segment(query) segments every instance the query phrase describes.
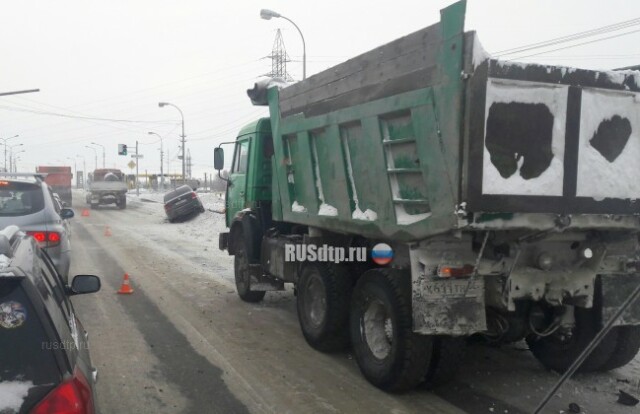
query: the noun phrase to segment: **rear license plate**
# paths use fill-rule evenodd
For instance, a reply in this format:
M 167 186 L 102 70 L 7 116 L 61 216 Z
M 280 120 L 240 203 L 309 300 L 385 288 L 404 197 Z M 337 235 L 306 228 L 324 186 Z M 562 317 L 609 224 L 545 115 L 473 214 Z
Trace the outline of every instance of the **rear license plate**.
M 449 279 L 425 281 L 421 283 L 422 291 L 422 295 L 426 298 L 446 298 L 465 297 L 474 298 L 483 293 L 483 279 L 477 278 L 473 280 L 467 279 Z

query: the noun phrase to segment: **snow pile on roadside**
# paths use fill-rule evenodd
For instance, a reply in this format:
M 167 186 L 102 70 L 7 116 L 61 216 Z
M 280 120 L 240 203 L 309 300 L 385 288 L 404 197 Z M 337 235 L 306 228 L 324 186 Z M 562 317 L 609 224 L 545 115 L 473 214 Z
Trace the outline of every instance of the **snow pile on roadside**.
M 225 206 L 225 196 L 223 192 L 209 193 L 203 193 L 197 192 L 198 195 L 205 209 L 216 211 L 222 213 Z M 130 192 L 128 195 L 129 200 L 145 202 L 162 203 L 164 202 L 163 198 L 165 193 L 161 192 L 141 192 L 139 197 L 135 195 L 135 193 Z
M 154 242 L 159 251 L 166 250 L 167 257 L 177 254 L 203 269 L 210 269 L 211 276 L 229 282 L 233 282 L 233 257 L 226 252 L 218 249 L 218 234 L 227 231 L 224 212 L 224 193 L 197 193 L 201 200 L 206 210 L 202 213 L 187 218 L 183 221 L 169 222 L 164 210 L 163 193 L 155 192 L 148 192 L 136 197 L 135 193 L 129 192 L 127 213 L 132 214 L 142 214 L 136 222 L 135 229 L 127 230 L 131 237 L 140 237 Z
M 210 236 L 212 226 L 214 226 L 216 232 L 224 231 L 225 226 L 224 213 L 225 204 L 224 193 L 197 193 L 206 211 L 199 215 L 178 224 L 191 228 L 199 234 L 205 229 Z M 148 192 L 139 196 L 131 193 L 128 194 L 128 200 L 129 204 L 137 208 L 146 210 L 151 215 L 157 217 L 158 221 L 163 222 L 167 221 L 163 206 L 163 198 L 165 193 L 159 192 Z
M 9 413 L 18 412 L 22 406 L 25 397 L 27 396 L 29 389 L 33 387 L 33 383 L 30 381 L 23 382 L 17 381 L 2 381 L 0 384 L 0 412 L 7 412 Z

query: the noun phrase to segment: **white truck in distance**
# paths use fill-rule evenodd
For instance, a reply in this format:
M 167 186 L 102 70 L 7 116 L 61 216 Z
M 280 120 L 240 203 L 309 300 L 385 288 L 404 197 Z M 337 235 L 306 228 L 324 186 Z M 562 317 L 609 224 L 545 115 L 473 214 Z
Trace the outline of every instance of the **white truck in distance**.
M 119 169 L 95 169 L 89 182 L 89 191 L 86 197 L 86 201 L 92 209 L 104 204 L 115 204 L 119 209 L 126 209 L 126 194 L 128 190 L 125 180 L 125 176 Z

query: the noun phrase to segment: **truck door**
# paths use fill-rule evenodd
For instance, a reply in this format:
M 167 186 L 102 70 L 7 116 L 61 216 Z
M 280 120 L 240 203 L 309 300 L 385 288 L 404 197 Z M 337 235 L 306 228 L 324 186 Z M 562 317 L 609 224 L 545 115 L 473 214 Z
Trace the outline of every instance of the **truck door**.
M 249 136 L 236 142 L 233 161 L 231 171 L 229 175 L 229 182 L 227 187 L 226 210 L 226 217 L 227 225 L 230 225 L 237 212 L 245 208 L 246 192 L 246 182 L 249 157 L 250 141 Z

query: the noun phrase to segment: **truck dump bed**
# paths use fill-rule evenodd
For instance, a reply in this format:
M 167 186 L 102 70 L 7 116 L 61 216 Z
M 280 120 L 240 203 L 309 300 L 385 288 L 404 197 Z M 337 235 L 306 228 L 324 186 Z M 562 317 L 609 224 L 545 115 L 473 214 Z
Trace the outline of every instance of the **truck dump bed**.
M 71 205 L 72 201 L 72 194 L 71 190 L 72 186 L 72 179 L 73 175 L 69 166 L 36 166 L 36 172 L 46 174 L 45 181 L 51 188 L 54 192 L 58 193 L 62 200 Z
M 271 88 L 267 92 L 275 151 L 273 219 L 315 226 L 329 230 L 402 241 L 418 240 L 457 228 L 469 228 L 482 213 L 506 214 L 527 213 L 632 215 L 640 212 L 640 169 L 636 168 L 640 153 L 640 72 L 604 72 L 502 62 L 486 57 L 474 32 L 463 32 L 465 3 L 460 2 L 442 10 L 441 22 L 399 39 L 283 89 Z M 624 224 L 638 226 L 637 218 Z

